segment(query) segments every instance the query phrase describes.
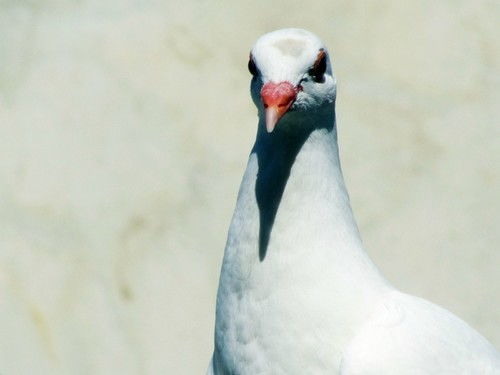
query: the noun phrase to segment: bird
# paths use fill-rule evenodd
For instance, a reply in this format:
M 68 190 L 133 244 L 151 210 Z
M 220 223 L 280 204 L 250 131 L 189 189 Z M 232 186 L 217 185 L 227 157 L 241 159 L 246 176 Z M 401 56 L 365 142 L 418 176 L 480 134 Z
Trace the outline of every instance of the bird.
M 229 227 L 220 276 L 216 303 L 214 349 L 206 375 L 307 374 L 375 375 L 466 374 L 500 374 L 500 354 L 484 337 L 452 313 L 426 300 L 401 292 L 387 281 L 365 251 L 351 207 L 340 166 L 335 109 L 337 86 L 328 50 L 316 35 L 303 29 L 287 28 L 261 35 L 251 50 L 248 65 L 251 76 L 250 93 L 258 113 L 257 134 L 239 190 L 235 210 Z

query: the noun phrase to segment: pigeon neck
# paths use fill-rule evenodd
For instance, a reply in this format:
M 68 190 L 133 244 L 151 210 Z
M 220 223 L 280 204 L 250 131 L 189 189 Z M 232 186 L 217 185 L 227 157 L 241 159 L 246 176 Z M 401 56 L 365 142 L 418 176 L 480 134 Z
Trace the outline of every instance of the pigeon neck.
M 339 160 L 334 110 L 332 107 L 309 117 L 309 122 L 279 123 L 273 133 L 267 134 L 261 119 L 256 140 L 238 199 L 237 210 L 248 218 L 255 214 L 258 222 L 258 231 L 248 227 L 250 238 L 256 238 L 259 259 L 262 263 L 274 252 L 284 251 L 289 253 L 306 251 L 317 252 L 320 258 L 325 251 L 330 258 L 336 251 L 340 257 L 348 257 L 350 253 L 364 253 L 343 180 Z

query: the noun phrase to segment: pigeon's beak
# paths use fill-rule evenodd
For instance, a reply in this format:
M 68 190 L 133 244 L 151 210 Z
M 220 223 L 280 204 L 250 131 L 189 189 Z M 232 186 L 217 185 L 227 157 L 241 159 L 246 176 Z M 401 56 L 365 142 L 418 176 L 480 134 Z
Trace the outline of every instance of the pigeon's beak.
M 291 82 L 284 81 L 279 83 L 269 82 L 262 87 L 261 94 L 262 101 L 265 109 L 265 119 L 267 132 L 271 133 L 280 119 L 288 110 L 295 100 L 299 89 L 290 83 Z

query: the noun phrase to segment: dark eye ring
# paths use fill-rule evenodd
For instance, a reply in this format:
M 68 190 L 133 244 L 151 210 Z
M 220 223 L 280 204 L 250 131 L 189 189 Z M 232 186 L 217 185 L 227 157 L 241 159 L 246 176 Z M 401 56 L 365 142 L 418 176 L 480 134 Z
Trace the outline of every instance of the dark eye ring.
M 308 73 L 315 81 L 320 83 L 324 82 L 324 75 L 326 71 L 327 66 L 326 57 L 326 53 L 324 49 L 320 49 L 315 62 L 313 66 L 309 69 Z
M 250 54 L 248 65 L 248 69 L 250 73 L 254 76 L 255 76 L 258 74 L 258 70 L 256 65 L 253 59 L 253 56 Z

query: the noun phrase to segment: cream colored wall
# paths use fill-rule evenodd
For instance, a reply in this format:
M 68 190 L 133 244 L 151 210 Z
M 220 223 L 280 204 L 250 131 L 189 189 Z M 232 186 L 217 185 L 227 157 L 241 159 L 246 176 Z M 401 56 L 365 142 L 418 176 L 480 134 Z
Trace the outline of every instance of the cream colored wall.
M 97 0 L 0 1 L 0 374 L 198 374 L 204 372 L 211 353 L 216 286 L 226 233 L 240 179 L 255 132 L 256 115 L 248 94 L 247 56 L 252 43 L 261 33 L 287 26 L 304 27 L 318 33 L 330 47 L 338 79 L 338 114 L 342 161 L 353 204 L 368 251 L 391 280 L 402 289 L 433 300 L 460 315 L 500 347 L 499 162 L 500 84 L 498 26 L 500 7 L 495 1 L 276 1 L 214 2 L 186 0 L 181 2 Z

